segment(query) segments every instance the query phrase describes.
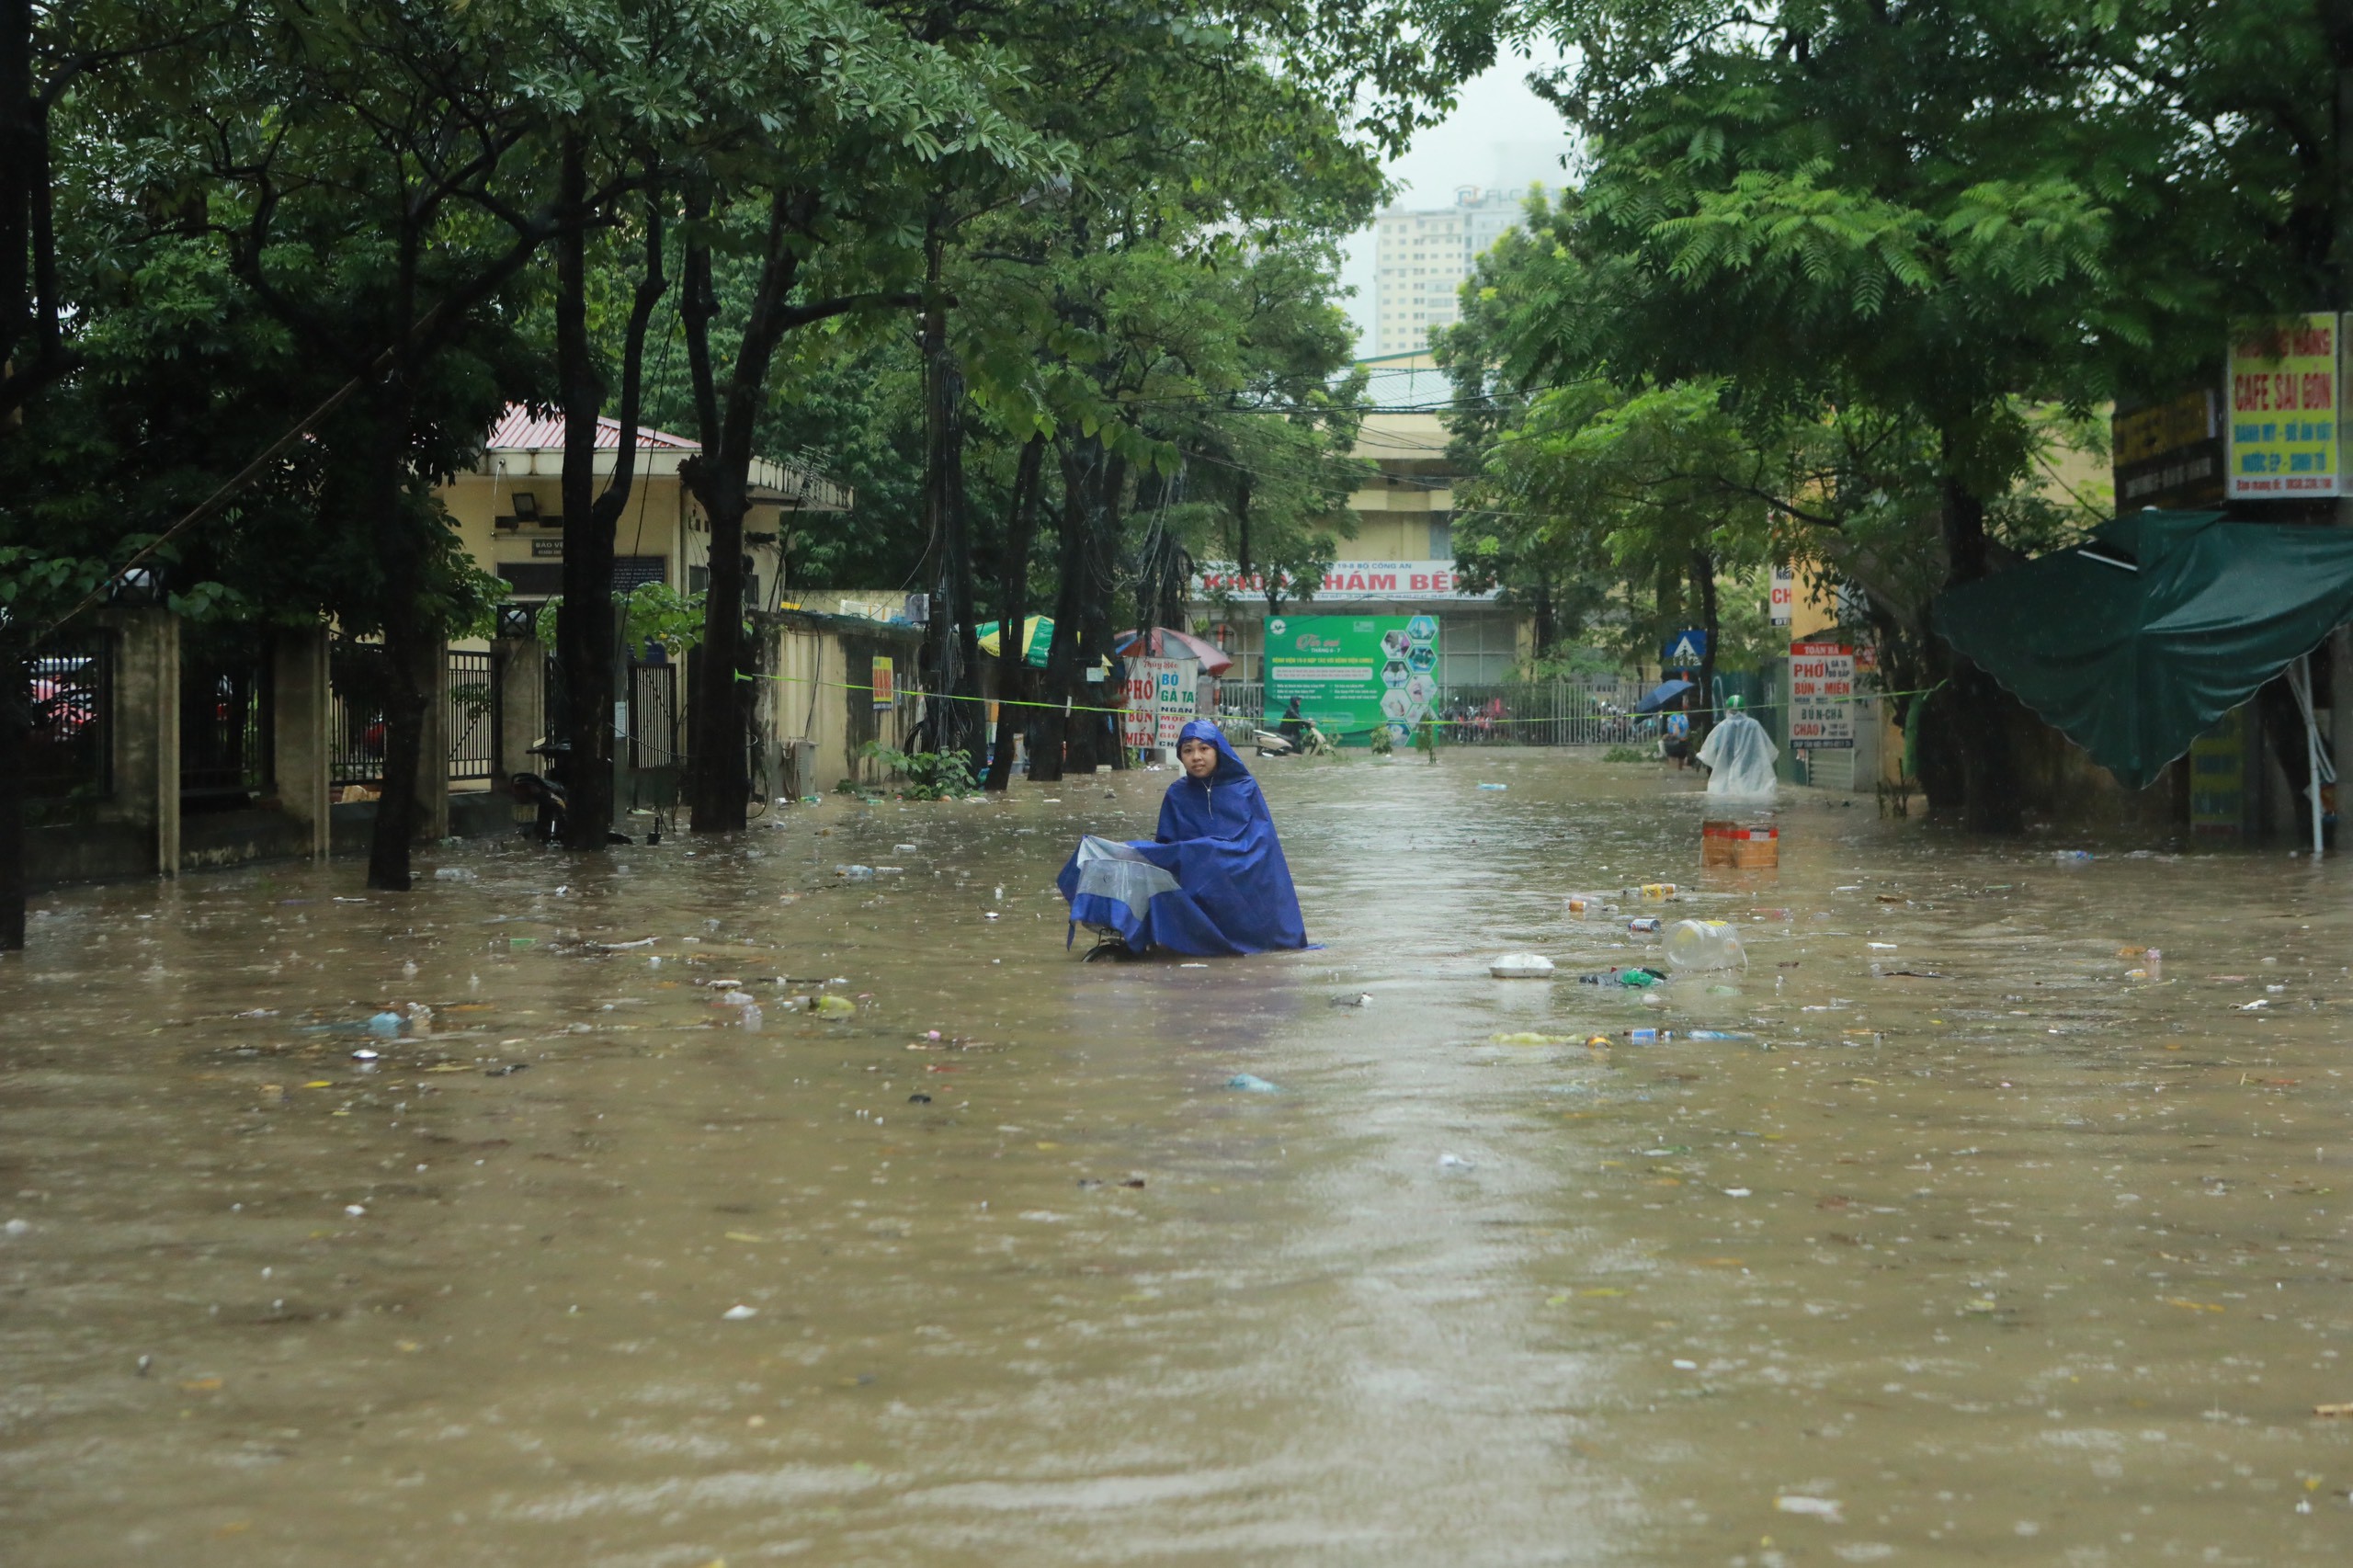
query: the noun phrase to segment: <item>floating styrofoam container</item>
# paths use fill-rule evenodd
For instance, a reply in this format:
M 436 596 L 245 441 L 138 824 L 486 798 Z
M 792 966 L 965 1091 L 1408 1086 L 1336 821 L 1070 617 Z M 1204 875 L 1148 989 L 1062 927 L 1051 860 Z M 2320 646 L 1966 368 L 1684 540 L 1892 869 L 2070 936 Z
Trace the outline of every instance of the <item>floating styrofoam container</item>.
M 1548 978 L 1555 972 L 1555 965 L 1550 959 L 1534 953 L 1514 953 L 1505 955 L 1490 962 L 1490 972 L 1494 977 L 1510 979 L 1533 978 Z

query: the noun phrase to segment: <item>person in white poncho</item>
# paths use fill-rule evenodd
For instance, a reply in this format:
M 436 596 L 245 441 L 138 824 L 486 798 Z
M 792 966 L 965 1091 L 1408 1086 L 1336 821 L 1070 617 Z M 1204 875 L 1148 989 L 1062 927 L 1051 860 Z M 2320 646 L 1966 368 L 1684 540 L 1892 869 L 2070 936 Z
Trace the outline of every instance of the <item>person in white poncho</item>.
M 1711 797 L 1770 797 L 1776 790 L 1774 765 L 1779 751 L 1760 723 L 1742 710 L 1742 699 L 1733 696 L 1726 700 L 1727 715 L 1709 734 L 1698 753 L 1698 760 L 1711 771 L 1707 792 Z

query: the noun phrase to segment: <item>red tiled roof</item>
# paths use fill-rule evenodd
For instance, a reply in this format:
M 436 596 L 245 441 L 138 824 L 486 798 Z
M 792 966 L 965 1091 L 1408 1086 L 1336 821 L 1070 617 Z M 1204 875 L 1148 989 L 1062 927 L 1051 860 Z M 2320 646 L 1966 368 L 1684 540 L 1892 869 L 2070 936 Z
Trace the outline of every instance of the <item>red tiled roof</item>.
M 554 450 L 564 446 L 565 419 L 560 413 L 543 416 L 532 414 L 524 404 L 509 404 L 491 430 L 487 442 L 488 449 Z M 639 447 L 699 452 L 700 442 L 641 426 L 638 443 Z M 616 419 L 599 416 L 594 446 L 600 450 L 619 450 L 622 428 Z

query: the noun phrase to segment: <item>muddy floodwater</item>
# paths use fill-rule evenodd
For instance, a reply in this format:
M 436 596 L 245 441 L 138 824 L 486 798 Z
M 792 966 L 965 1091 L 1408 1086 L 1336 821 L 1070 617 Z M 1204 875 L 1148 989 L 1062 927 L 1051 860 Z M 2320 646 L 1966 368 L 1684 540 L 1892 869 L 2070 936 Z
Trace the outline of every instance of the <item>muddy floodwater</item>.
M 357 865 L 241 872 L 39 897 L 30 953 L 0 960 L 0 1552 L 11 1568 L 117 1565 L 1293 1564 L 2313 1563 L 2353 1562 L 2353 1419 L 2314 1415 L 2353 1396 L 2353 866 L 2264 851 L 2154 856 L 2075 839 L 1989 845 L 1804 790 L 1783 804 L 1779 872 L 1701 872 L 1695 784 L 1564 754 L 1448 752 L 1442 761 L 1260 764 L 1319 951 L 1212 963 L 1080 964 L 1051 880 L 1081 830 L 1148 835 L 1165 772 L 1026 787 L 990 805 L 825 802 L 716 846 L 678 836 L 593 865 L 511 845 L 433 851 L 413 895 L 362 895 Z M 1638 915 L 1736 921 L 1749 964 L 1643 990 L 1579 976 L 1662 961 Z M 1665 879 L 1681 900 L 1573 918 L 1565 895 Z M 1554 958 L 1552 981 L 1492 980 L 1488 960 L 1517 949 Z

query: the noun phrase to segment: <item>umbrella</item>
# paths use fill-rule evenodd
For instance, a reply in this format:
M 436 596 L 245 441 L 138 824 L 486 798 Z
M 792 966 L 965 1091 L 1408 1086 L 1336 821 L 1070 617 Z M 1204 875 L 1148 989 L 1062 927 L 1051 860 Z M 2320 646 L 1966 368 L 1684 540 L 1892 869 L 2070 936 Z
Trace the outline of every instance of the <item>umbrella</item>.
M 1654 688 L 1636 705 L 1632 711 L 1636 714 L 1654 713 L 1687 693 L 1696 689 L 1695 683 L 1679 678 L 1665 681 Z
M 1034 615 L 1025 619 L 1023 635 L 1023 663 L 1032 667 L 1042 668 L 1047 665 L 1054 630 L 1051 619 Z M 991 621 L 979 624 L 975 629 L 978 646 L 981 652 L 993 657 L 998 655 L 1000 622 Z
M 1199 662 L 1202 673 L 1215 677 L 1232 667 L 1233 661 L 1230 654 L 1213 644 L 1188 633 L 1164 627 L 1153 629 L 1149 634 L 1148 657 L 1193 657 Z M 1142 638 L 1135 630 L 1118 633 L 1114 640 L 1115 649 L 1123 655 L 1130 653 Z

